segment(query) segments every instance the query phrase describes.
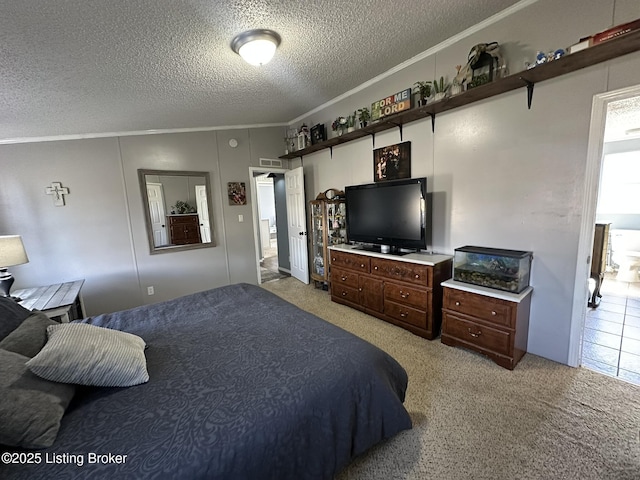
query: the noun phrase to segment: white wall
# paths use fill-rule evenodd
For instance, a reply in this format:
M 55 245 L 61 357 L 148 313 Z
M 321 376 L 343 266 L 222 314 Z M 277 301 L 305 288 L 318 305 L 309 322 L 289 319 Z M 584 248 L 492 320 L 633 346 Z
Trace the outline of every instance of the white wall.
M 236 130 L 167 134 L 9 145 L 0 145 L 0 169 L 3 173 L 0 194 L 0 234 L 21 234 L 31 262 L 11 268 L 16 278 L 15 288 L 44 285 L 84 278 L 83 296 L 88 313 L 92 315 L 159 301 L 235 282 L 257 283 L 252 221 L 238 222 L 238 214 L 251 219 L 251 197 L 245 206 L 229 206 L 226 194 L 227 182 L 238 181 L 249 183 L 249 167 L 259 165 L 259 157 L 276 158 L 282 151 L 282 128 L 266 128 L 258 130 Z M 213 192 L 213 235 L 216 247 L 150 255 L 143 213 L 144 205 L 136 173 L 140 169 L 205 171 L 210 173 Z M 70 190 L 65 207 L 56 207 L 44 190 L 52 182 L 60 182 Z M 231 148 L 227 142 L 231 138 L 238 139 L 238 148 Z M 147 285 L 155 288 L 155 296 L 146 296 Z
M 568 361 L 571 318 L 579 235 L 583 208 L 582 204 L 592 99 L 595 94 L 639 83 L 640 52 L 535 85 L 532 110 L 527 110 L 525 88 L 438 115 L 433 134 L 429 118 L 404 126 L 402 140 L 412 142 L 412 177 L 427 175 L 429 191 L 433 193 L 433 251 L 452 255 L 455 248 L 466 244 L 534 251 L 531 282 L 534 288 L 528 348 L 530 352 L 564 363 Z M 637 2 L 614 0 L 594 2 L 540 0 L 524 8 L 355 94 L 299 122 L 330 124 L 334 118 L 413 85 L 415 81 L 455 75 L 455 65 L 465 63 L 470 48 L 477 43 L 495 41 L 500 43 L 512 74 L 523 68 L 525 60 L 532 61 L 537 50 L 547 51 L 570 45 L 582 37 L 620 23 L 640 17 L 640 6 Z M 333 158 L 327 149 L 303 158 L 309 200 L 318 191 L 373 181 L 372 139 L 365 138 L 332 148 Z M 398 129 L 375 135 L 375 146 L 379 147 L 401 141 Z

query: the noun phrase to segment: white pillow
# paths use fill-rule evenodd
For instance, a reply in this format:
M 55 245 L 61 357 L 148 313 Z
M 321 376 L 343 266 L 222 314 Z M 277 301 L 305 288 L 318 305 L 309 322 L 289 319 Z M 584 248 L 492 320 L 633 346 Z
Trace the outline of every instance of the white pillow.
M 129 333 L 82 323 L 56 324 L 47 328 L 48 341 L 39 353 L 25 364 L 36 375 L 51 381 L 84 385 L 118 387 L 130 386 L 144 383 L 149 380 L 144 352 L 145 342 L 139 337 Z

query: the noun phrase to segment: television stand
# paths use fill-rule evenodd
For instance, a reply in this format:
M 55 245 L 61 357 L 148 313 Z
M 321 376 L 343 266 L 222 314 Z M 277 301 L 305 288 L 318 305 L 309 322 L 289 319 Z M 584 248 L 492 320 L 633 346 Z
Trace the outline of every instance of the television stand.
M 439 336 L 441 326 L 442 294 L 441 282 L 451 278 L 452 264 L 452 256 L 421 253 L 399 252 L 402 256 L 363 249 L 363 246 L 345 245 L 329 246 L 330 270 L 330 287 L 332 301 L 357 309 L 405 329 L 424 338 L 433 339 Z

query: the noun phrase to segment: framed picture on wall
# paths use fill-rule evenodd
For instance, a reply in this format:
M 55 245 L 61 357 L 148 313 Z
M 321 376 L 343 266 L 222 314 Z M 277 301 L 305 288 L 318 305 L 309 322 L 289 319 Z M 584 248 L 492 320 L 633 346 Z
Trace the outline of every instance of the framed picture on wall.
M 373 156 L 374 178 L 374 182 L 407 178 L 411 178 L 411 142 L 407 141 L 402 143 L 391 145 L 373 150 Z
M 229 205 L 247 205 L 245 182 L 228 182 L 228 191 Z

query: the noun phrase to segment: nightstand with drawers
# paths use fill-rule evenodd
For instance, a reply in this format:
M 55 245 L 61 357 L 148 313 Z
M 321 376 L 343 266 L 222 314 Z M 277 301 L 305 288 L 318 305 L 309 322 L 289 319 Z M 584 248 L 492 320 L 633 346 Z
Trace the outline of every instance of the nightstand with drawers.
M 530 305 L 533 288 L 529 286 L 519 294 L 511 293 L 451 280 L 442 283 L 443 289 L 443 321 L 441 342 L 447 345 L 467 348 L 486 355 L 499 365 L 512 370 L 527 351 Z

